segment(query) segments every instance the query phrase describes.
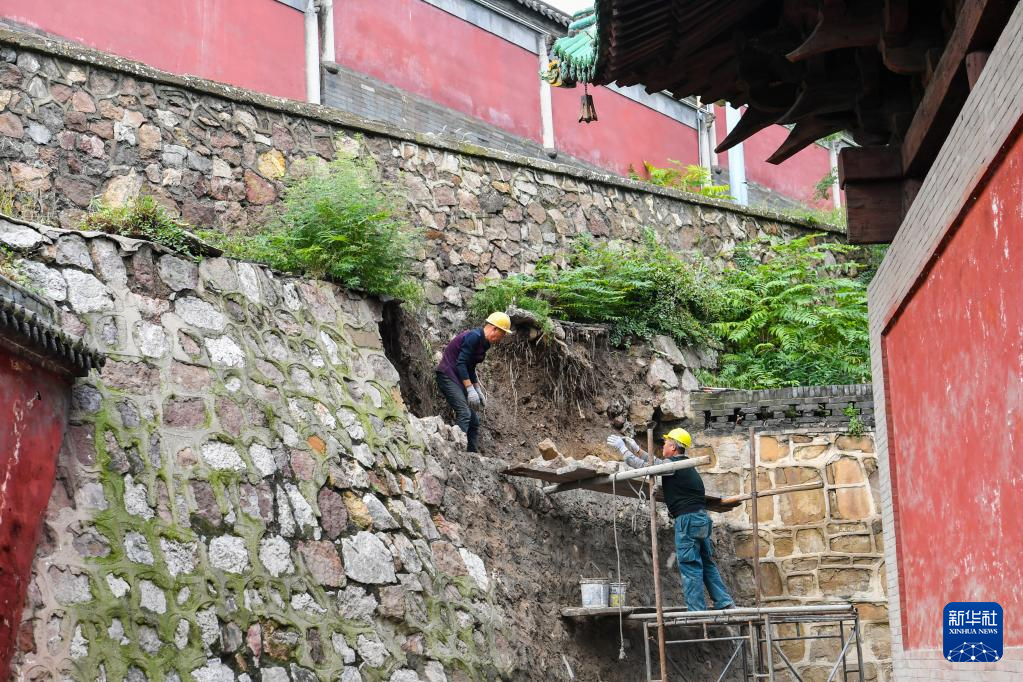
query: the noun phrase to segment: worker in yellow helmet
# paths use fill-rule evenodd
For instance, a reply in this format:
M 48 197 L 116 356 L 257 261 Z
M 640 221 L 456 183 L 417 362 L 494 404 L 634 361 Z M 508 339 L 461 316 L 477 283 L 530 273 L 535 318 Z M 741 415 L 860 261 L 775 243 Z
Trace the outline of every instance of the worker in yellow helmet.
M 488 316 L 482 327 L 462 331 L 450 340 L 443 351 L 441 360 L 436 369 L 437 385 L 455 414 L 456 422 L 460 429 L 467 434 L 467 451 L 478 452 L 478 436 L 480 422 L 477 411 L 487 403 L 475 369 L 483 361 L 490 346 L 500 341 L 505 335 L 513 333 L 510 317 L 502 312 L 495 312 Z
M 734 603 L 712 558 L 711 532 L 712 523 L 706 509 L 705 486 L 696 468 L 685 468 L 662 477 L 662 488 L 664 499 L 675 525 L 676 556 L 682 580 L 687 611 L 702 611 L 707 609 L 704 586 L 709 593 L 716 609 L 734 608 Z M 676 428 L 664 435 L 663 458 L 654 458 L 653 463 L 659 464 L 686 458 L 686 450 L 692 446 L 692 436 L 684 429 Z M 607 438 L 607 443 L 622 454 L 627 465 L 637 469 L 650 465 L 647 455 L 633 439 L 614 434 Z

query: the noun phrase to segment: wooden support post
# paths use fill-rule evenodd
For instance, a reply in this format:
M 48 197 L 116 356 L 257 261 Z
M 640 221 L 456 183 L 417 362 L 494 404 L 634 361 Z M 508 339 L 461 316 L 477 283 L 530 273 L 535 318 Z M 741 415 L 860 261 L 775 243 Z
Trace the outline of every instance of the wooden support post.
M 815 482 L 783 487 L 757 493 L 757 499 L 762 498 L 809 490 L 819 489 L 824 487 L 824 481 Z M 719 501 L 724 504 L 729 504 L 740 503 L 752 499 L 751 494 L 743 494 L 724 498 Z
M 759 532 L 757 490 L 757 459 L 756 455 L 757 445 L 754 427 L 750 426 L 749 431 L 750 462 L 751 476 L 751 511 L 753 535 L 753 542 L 752 555 L 755 589 L 755 604 L 758 608 L 761 604 L 761 588 L 759 566 Z
M 655 496 L 656 476 L 651 476 L 649 480 L 649 488 L 651 535 L 651 545 L 654 581 L 659 653 L 660 677 L 660 682 L 667 682 L 668 678 L 665 643 L 665 634 L 661 588 L 657 528 L 657 509 Z M 647 429 L 647 442 L 648 462 L 652 467 L 654 458 L 653 449 L 654 434 L 652 428 Z

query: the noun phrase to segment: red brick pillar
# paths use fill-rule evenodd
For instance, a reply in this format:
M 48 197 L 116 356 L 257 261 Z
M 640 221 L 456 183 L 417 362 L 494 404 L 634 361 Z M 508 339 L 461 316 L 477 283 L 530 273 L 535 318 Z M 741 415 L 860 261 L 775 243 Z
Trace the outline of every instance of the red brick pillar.
M 0 679 L 6 679 L 15 647 L 22 609 L 30 579 L 37 538 L 54 481 L 57 454 L 60 448 L 67 419 L 70 385 L 67 379 L 37 366 L 4 349 L 0 349 Z
M 56 312 L 49 302 L 0 276 L 0 679 L 7 679 L 16 646 L 22 612 L 32 573 L 32 566 L 40 530 L 54 482 L 57 461 L 68 417 L 72 382 L 76 376 L 85 376 L 92 369 L 102 366 L 104 358 L 64 332 L 56 321 Z

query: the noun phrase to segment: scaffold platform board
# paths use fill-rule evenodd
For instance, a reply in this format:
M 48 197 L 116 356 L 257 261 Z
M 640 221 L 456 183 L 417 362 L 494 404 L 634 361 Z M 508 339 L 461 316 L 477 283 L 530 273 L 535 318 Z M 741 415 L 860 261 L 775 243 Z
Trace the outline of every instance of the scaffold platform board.
M 606 617 L 617 617 L 621 615 L 627 618 L 633 615 L 649 613 L 652 614 L 656 611 L 654 606 L 627 606 L 623 607 L 566 607 L 561 610 L 562 618 L 578 620 Z

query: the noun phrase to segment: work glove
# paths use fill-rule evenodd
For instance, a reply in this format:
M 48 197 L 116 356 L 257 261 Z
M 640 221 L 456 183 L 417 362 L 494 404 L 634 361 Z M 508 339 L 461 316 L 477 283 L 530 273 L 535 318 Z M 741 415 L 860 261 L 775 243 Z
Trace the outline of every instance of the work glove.
M 614 434 L 607 437 L 606 443 L 624 456 L 628 455 L 630 452 L 623 438 L 616 434 Z
M 475 410 L 481 407 L 482 403 L 481 395 L 475 386 L 471 386 L 467 388 L 467 399 L 471 409 Z
M 482 389 L 479 385 L 474 384 L 473 386 L 475 389 L 479 397 L 480 403 L 482 407 L 486 407 L 487 399 Z
M 635 454 L 641 451 L 641 449 L 637 442 L 631 437 L 627 437 L 623 439 L 625 444 L 629 449 L 631 453 Z

